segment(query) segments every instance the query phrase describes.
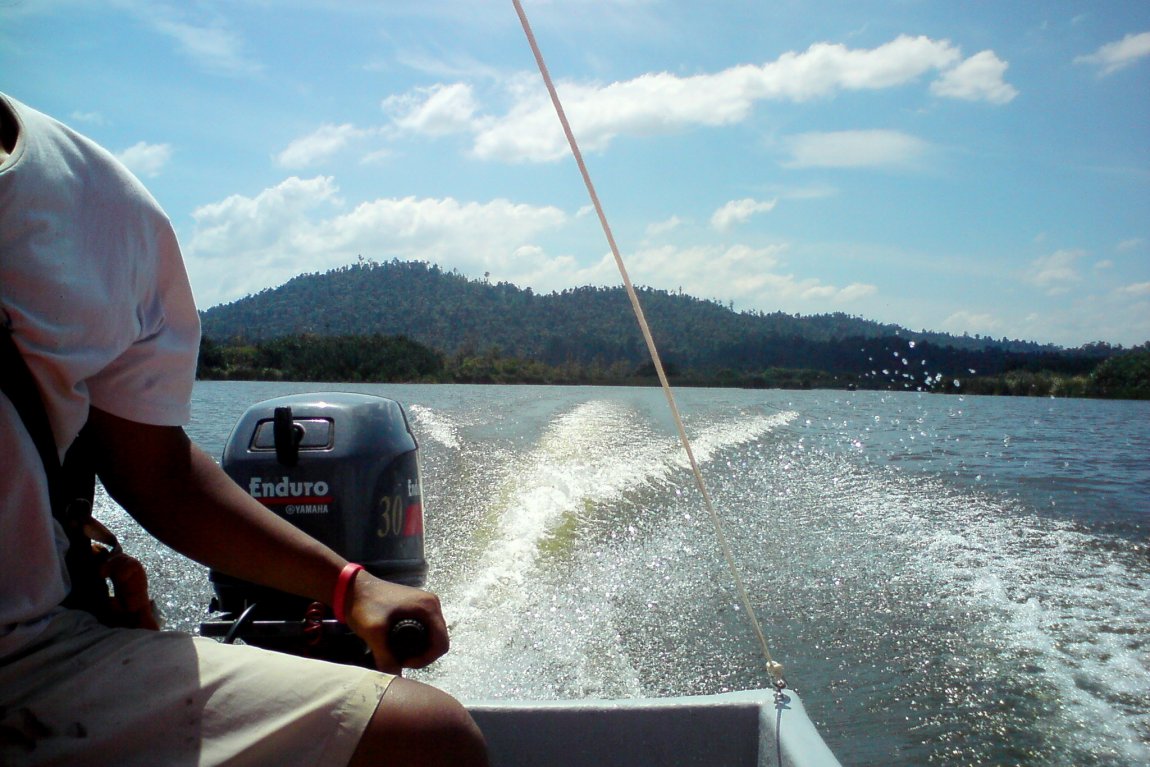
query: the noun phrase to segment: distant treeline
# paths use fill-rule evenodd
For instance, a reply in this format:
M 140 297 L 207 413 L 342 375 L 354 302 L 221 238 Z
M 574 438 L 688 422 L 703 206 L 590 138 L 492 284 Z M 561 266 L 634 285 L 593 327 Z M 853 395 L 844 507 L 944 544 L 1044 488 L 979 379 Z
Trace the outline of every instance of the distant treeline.
M 293 336 L 268 340 L 253 344 L 235 343 L 220 345 L 205 336 L 201 342 L 197 378 L 213 380 L 270 380 L 348 382 L 388 382 L 436 380 L 443 368 L 442 358 L 431 349 L 403 337 L 376 336 Z
M 332 382 L 613 385 L 648 385 L 658 382 L 652 363 L 636 366 L 620 361 L 609 364 L 571 362 L 555 365 L 508 356 L 494 349 L 478 354 L 460 353 L 448 356 L 401 336 L 328 336 L 302 335 L 251 343 L 219 344 L 206 337 L 202 340 L 197 377 L 204 380 L 275 380 L 313 382 Z M 771 388 L 822 388 L 846 386 L 845 380 L 818 370 L 775 368 L 751 374 L 736 374 L 727 370 L 708 376 L 692 370 L 685 374 L 672 364 L 665 369 L 678 385 Z
M 964 393 L 1018 396 L 1086 397 L 1121 399 L 1150 399 L 1150 344 L 1145 344 L 1128 352 L 1121 353 L 1098 364 L 1088 375 L 1066 375 L 1044 371 L 1015 370 L 1004 374 L 963 379 L 961 388 Z
M 198 375 L 201 379 L 230 380 L 276 380 L 330 382 L 384 382 L 606 385 L 653 385 L 658 383 L 652 362 L 636 365 L 621 361 L 610 363 L 570 361 L 556 365 L 504 355 L 495 348 L 479 353 L 444 354 L 404 337 L 375 334 L 367 336 L 333 336 L 299 335 L 251 343 L 218 343 L 206 337 L 202 341 Z M 1073 371 L 1020 367 L 1007 372 L 985 375 L 948 376 L 916 369 L 910 358 L 893 356 L 884 368 L 834 372 L 804 367 L 771 367 L 755 371 L 681 369 L 672 362 L 665 367 L 674 385 L 799 389 L 826 388 L 931 391 L 945 393 L 1150 399 L 1150 346 L 1143 346 L 1107 359 L 1088 370 Z

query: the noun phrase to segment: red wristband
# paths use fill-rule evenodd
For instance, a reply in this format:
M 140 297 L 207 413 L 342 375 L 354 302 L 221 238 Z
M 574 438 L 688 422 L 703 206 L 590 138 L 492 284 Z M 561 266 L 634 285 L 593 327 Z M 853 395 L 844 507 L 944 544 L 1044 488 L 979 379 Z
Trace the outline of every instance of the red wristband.
M 355 563 L 348 563 L 343 569 L 339 575 L 333 596 L 332 609 L 335 619 L 342 623 L 346 622 L 345 612 L 347 595 L 352 583 L 359 571 L 365 569 L 362 565 Z

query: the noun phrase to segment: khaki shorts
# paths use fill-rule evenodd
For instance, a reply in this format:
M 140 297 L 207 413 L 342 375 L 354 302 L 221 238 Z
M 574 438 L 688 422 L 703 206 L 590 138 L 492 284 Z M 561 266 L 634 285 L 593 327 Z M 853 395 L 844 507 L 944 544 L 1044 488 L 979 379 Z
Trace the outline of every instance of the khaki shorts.
M 181 633 L 107 629 L 82 612 L 64 610 L 53 616 L 46 631 L 22 651 L 0 661 L 0 765 L 164 765 L 345 765 L 393 677 L 365 669 L 305 659 L 245 646 L 226 645 Z

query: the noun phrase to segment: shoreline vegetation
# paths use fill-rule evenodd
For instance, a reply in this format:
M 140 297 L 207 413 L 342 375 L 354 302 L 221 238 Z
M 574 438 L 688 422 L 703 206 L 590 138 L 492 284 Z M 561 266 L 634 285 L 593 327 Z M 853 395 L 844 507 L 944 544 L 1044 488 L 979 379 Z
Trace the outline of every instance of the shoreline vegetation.
M 222 344 L 204 336 L 197 371 L 197 380 L 237 380 L 372 383 L 425 383 L 644 386 L 659 385 L 653 364 L 614 363 L 568 361 L 557 365 L 506 355 L 495 347 L 482 352 L 465 350 L 449 356 L 403 336 L 371 335 L 322 336 L 305 334 L 253 342 L 235 341 Z M 966 375 L 910 374 L 906 359 L 885 369 L 836 372 L 804 367 L 770 367 L 756 371 L 679 369 L 673 362 L 664 364 L 669 379 L 675 387 L 710 387 L 770 389 L 826 389 L 920 391 L 951 394 L 1128 399 L 1150 399 L 1150 343 L 1101 360 L 1090 369 L 1071 373 L 1041 369 L 1018 368 L 985 376 L 971 369 Z

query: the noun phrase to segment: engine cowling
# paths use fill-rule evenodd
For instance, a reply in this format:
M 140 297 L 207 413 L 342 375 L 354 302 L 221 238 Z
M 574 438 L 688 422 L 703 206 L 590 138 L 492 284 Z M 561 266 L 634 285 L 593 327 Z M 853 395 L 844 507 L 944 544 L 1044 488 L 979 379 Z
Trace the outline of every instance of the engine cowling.
M 423 586 L 428 568 L 424 553 L 422 490 L 417 442 L 402 406 L 394 400 L 367 394 L 333 392 L 292 395 L 255 403 L 241 416 L 225 445 L 221 463 L 225 472 L 254 498 L 287 521 L 379 577 L 405 585 Z M 209 574 L 215 592 L 214 609 L 227 615 L 223 620 L 203 624 L 202 633 L 219 635 L 222 626 L 256 604 L 253 622 L 264 624 L 265 633 L 282 634 L 285 630 L 267 631 L 270 621 L 299 622 L 311 603 L 213 571 Z M 245 642 L 281 649 L 282 638 L 259 639 L 260 630 L 243 632 Z

